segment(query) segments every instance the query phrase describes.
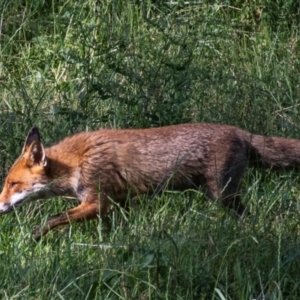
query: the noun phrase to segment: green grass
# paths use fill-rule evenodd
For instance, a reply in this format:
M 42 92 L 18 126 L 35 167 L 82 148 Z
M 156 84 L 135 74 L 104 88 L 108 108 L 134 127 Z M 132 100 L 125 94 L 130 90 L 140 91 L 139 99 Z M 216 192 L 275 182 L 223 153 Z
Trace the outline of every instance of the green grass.
M 32 125 L 38 125 L 45 145 L 50 145 L 65 136 L 81 130 L 90 130 L 102 127 L 136 128 L 201 121 L 235 125 L 256 133 L 299 138 L 300 55 L 299 12 L 293 1 L 260 0 L 249 3 L 236 0 L 227 5 L 217 2 L 205 1 L 198 4 L 172 4 L 166 1 L 28 1 L 6 0 L 0 3 L 0 174 L 2 183 L 9 168 L 20 152 L 27 132 Z M 209 202 L 200 192 L 173 193 L 168 191 L 156 198 L 142 196 L 137 199 L 129 199 L 132 208 L 128 215 L 117 209 L 111 217 L 112 228 L 108 229 L 101 220 L 75 224 L 51 232 L 37 244 L 29 234 L 34 226 L 42 224 L 48 216 L 66 209 L 77 204 L 60 198 L 27 204 L 9 215 L 2 215 L 0 219 L 0 297 L 4 299 L 288 299 L 300 298 L 299 182 L 297 170 L 282 174 L 275 174 L 271 171 L 249 169 L 243 181 L 244 203 L 251 212 L 250 216 L 239 221 L 216 203 Z

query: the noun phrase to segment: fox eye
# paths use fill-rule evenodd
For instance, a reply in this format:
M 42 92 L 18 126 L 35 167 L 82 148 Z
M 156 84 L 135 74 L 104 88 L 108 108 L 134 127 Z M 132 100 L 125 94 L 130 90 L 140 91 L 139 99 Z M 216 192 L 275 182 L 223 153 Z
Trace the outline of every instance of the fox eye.
M 9 189 L 14 188 L 12 187 L 16 186 L 17 182 L 10 182 L 9 185 Z

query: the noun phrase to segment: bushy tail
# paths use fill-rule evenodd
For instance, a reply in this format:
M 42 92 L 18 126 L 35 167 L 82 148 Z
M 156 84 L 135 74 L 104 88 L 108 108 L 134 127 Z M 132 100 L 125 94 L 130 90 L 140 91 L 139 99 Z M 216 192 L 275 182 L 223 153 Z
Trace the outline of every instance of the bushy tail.
M 264 167 L 273 168 L 278 170 L 283 169 L 290 169 L 300 166 L 300 140 L 277 137 L 267 137 L 259 135 L 250 134 L 250 163 Z

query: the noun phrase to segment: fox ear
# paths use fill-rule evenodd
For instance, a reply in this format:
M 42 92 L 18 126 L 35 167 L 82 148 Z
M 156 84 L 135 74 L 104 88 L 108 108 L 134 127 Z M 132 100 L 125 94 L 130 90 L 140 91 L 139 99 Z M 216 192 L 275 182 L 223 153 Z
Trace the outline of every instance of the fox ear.
M 40 140 L 40 136 L 39 131 L 37 127 L 33 127 L 29 133 L 26 139 L 23 149 L 22 154 L 26 157 L 26 161 L 27 165 L 31 167 L 32 166 L 36 164 L 43 164 L 43 166 L 46 166 L 47 162 L 44 146 L 42 144 Z
M 47 161 L 44 147 L 41 142 L 37 141 L 33 141 L 28 149 L 25 158 L 26 156 L 26 164 L 30 167 L 31 167 L 37 164 L 41 164 L 45 167 L 47 165 Z
M 29 148 L 34 141 L 42 142 L 41 141 L 39 131 L 37 127 L 33 127 L 28 134 L 23 147 L 22 153 L 25 153 Z

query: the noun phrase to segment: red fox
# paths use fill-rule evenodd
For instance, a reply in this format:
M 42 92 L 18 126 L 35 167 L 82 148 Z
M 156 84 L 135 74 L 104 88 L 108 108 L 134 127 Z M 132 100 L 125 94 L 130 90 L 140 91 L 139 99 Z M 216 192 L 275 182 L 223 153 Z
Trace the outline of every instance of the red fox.
M 33 127 L 27 137 L 21 154 L 9 171 L 0 198 L 0 213 L 8 213 L 27 201 L 67 195 L 76 196 L 80 203 L 77 207 L 48 218 L 45 226 L 34 229 L 33 233 L 37 239 L 44 235 L 53 228 L 75 220 L 92 219 L 98 216 L 103 217 L 108 211 L 111 199 L 124 206 L 128 195 L 132 197 L 149 192 L 157 193 L 165 188 L 180 190 L 201 188 L 210 199 L 219 199 L 224 206 L 234 209 L 241 216 L 244 210 L 238 188 L 240 180 L 248 164 L 277 169 L 291 168 L 300 164 L 300 140 L 256 135 L 232 126 L 200 123 L 194 123 L 147 129 L 103 129 L 92 132 L 82 132 L 66 138 L 54 146 L 45 149 L 41 142 L 38 128 Z

